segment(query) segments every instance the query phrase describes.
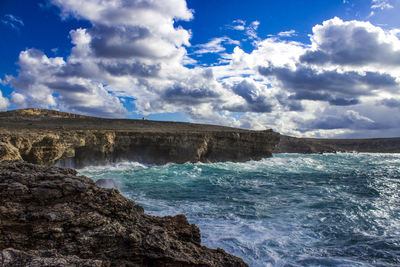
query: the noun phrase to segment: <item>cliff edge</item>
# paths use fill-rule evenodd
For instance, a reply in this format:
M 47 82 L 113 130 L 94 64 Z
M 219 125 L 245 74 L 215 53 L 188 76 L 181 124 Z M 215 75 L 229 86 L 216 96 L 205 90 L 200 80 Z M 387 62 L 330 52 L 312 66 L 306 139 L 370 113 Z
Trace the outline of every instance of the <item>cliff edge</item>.
M 36 109 L 25 109 L 0 113 L 0 160 L 21 160 L 32 163 L 44 165 L 55 165 L 80 168 L 89 165 L 98 165 L 126 160 L 154 164 L 194 162 L 241 161 L 255 160 L 272 156 L 272 152 L 279 141 L 279 134 L 270 130 L 262 131 L 252 131 L 220 126 L 173 122 L 165 122 L 142 120 L 114 119 L 106 119 L 73 114 L 50 110 Z
M 20 162 L 1 162 L 0 167 L 0 264 L 5 267 L 18 266 L 161 266 L 248 266 L 241 259 L 231 255 L 220 249 L 210 249 L 201 245 L 200 230 L 193 224 L 189 224 L 184 215 L 160 217 L 146 215 L 142 208 L 120 194 L 118 190 L 100 188 L 89 178 L 77 175 L 76 170 L 42 166 Z

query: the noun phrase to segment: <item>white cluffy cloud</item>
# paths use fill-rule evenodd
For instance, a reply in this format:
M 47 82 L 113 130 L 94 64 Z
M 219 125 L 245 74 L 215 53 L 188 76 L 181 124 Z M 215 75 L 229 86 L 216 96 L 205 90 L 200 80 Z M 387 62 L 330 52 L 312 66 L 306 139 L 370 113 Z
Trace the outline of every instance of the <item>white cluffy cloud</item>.
M 7 98 L 3 97 L 1 90 L 0 93 L 0 111 L 3 111 L 7 109 L 9 105 L 9 102 Z
M 24 100 L 20 97 L 12 97 L 17 104 L 62 108 L 71 111 L 89 113 L 106 116 L 118 117 L 127 113 L 121 102 L 122 97 L 134 97 L 139 99 L 139 105 L 146 106 L 151 99 L 147 97 L 158 92 L 152 92 L 152 85 L 156 85 L 177 69 L 182 68 L 181 62 L 186 56 L 185 45 L 189 46 L 190 32 L 180 27 L 174 27 L 174 20 L 188 20 L 192 18 L 192 11 L 188 9 L 184 0 L 149 1 L 111 1 L 89 0 L 83 6 L 79 0 L 52 0 L 53 4 L 59 7 L 63 18 L 71 17 L 88 20 L 92 23 L 93 27 L 86 29 L 77 29 L 70 32 L 71 39 L 74 46 L 69 57 L 66 61 L 57 57 L 51 58 L 35 48 L 20 52 L 18 64 L 20 68 L 18 77 L 11 80 L 17 94 L 24 96 Z
M 184 64 L 196 62 L 187 53 L 191 32 L 173 24 L 178 20 L 190 20 L 193 16 L 192 11 L 188 9 L 185 0 L 167 0 L 163 1 L 87 0 L 83 6 L 79 0 L 51 0 L 53 4 L 59 7 L 63 18 L 71 17 L 91 21 L 91 27 L 75 29 L 70 32 L 71 41 L 74 46 L 68 58 L 52 57 L 36 49 L 29 49 L 21 52 L 18 59 L 19 71 L 18 76 L 6 79 L 15 89 L 11 97 L 12 102 L 19 106 L 53 107 L 68 111 L 111 117 L 121 117 L 128 113 L 123 104 L 131 100 L 140 113 L 183 112 L 193 121 L 256 129 L 272 128 L 284 134 L 311 136 L 359 135 L 370 136 L 379 134 L 394 135 L 400 132 L 398 116 L 391 116 L 399 111 L 396 103 L 400 98 L 400 41 L 395 30 L 389 32 L 368 22 L 346 21 L 334 18 L 314 27 L 310 36 L 311 44 L 279 39 L 293 35 L 294 31 L 283 32 L 279 35 L 261 39 L 257 33 L 259 22 L 255 21 L 247 25 L 245 21 L 235 21 L 233 28 L 243 32 L 256 48 L 248 53 L 241 49 L 239 43 L 226 36 L 215 38 L 207 43 L 193 47 L 194 54 L 216 53 L 223 58 L 221 65 L 188 67 Z M 231 53 L 226 52 L 226 44 L 236 46 Z

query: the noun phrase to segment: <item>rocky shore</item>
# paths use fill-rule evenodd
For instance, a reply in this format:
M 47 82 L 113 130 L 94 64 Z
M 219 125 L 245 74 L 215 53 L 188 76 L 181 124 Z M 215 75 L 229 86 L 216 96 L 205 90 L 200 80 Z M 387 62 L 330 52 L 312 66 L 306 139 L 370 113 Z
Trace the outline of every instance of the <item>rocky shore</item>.
M 42 166 L 22 162 L 7 161 L 0 163 L 0 262 L 3 267 L 20 266 L 248 266 L 240 259 L 227 253 L 221 249 L 210 249 L 201 245 L 200 231 L 197 226 L 189 223 L 184 215 L 161 217 L 146 215 L 141 207 L 135 204 L 135 202 L 124 197 L 115 189 L 100 188 L 89 178 L 77 175 L 75 170 L 62 168 Z
M 162 122 L 142 120 L 108 119 L 90 117 L 50 110 L 36 109 L 26 109 L 0 113 L 0 160 L 21 160 L 32 163 L 44 165 L 55 165 L 78 168 L 90 165 L 99 165 L 126 160 L 154 164 L 194 162 L 245 161 L 259 159 L 272 156 L 272 152 L 279 142 L 279 134 L 270 130 L 262 131 L 254 131 L 218 126 L 171 122 Z

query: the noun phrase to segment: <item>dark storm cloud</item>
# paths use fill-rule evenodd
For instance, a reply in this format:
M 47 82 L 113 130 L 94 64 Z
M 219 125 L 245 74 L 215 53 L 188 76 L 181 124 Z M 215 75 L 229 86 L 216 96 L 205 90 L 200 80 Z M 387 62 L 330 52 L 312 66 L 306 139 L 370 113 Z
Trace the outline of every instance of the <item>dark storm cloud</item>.
M 385 99 L 380 101 L 379 104 L 392 108 L 400 108 L 400 100 L 396 100 L 396 99 L 391 98 L 389 99 Z
M 344 106 L 355 105 L 360 103 L 361 102 L 357 99 L 351 98 L 353 99 L 337 98 L 333 98 L 335 99 L 330 99 L 329 102 L 332 105 L 340 106 Z
M 11 85 L 15 88 L 19 90 L 23 90 L 30 87 L 31 85 L 35 83 L 36 79 L 37 78 L 33 75 L 26 74 L 24 73 L 23 75 L 19 75 L 18 78 L 19 79 L 12 79 L 10 82 Z
M 368 118 L 362 116 L 358 113 L 351 110 L 349 110 L 341 114 L 322 114 L 318 117 L 313 119 L 299 122 L 300 127 L 298 130 L 302 132 L 306 132 L 312 130 L 318 129 L 322 130 L 345 129 L 361 129 L 370 130 L 387 128 L 387 126 L 382 124 L 377 123 L 373 121 Z
M 96 56 L 107 58 L 120 58 L 143 57 L 148 57 L 152 58 L 155 57 L 151 50 L 138 41 L 140 41 L 152 36 L 150 32 L 147 28 L 138 26 L 124 27 L 101 26 L 97 26 L 88 31 L 92 37 L 91 46 Z
M 358 96 L 371 95 L 376 90 L 383 90 L 392 91 L 399 88 L 395 78 L 388 74 L 383 74 L 372 72 L 366 72 L 364 76 L 354 71 L 341 73 L 334 71 L 326 71 L 320 72 L 308 67 L 298 65 L 296 70 L 292 70 L 288 68 L 278 67 L 259 67 L 259 71 L 262 75 L 269 76 L 273 76 L 281 82 L 283 88 L 295 93 L 291 98 L 300 100 L 302 99 L 322 101 L 327 101 L 334 105 L 349 105 L 358 104 Z
M 123 63 L 106 64 L 102 63 L 99 64 L 100 68 L 104 70 L 110 74 L 116 76 L 122 76 L 126 75 L 144 77 L 157 77 L 161 68 L 160 64 L 150 65 L 138 62 L 136 62 L 131 64 Z
M 400 65 L 400 51 L 396 49 L 393 42 L 389 40 L 383 40 L 384 34 L 380 28 L 375 27 L 368 23 L 352 22 L 338 22 L 334 23 L 329 23 L 321 27 L 314 30 L 315 42 L 317 49 L 308 51 L 300 58 L 300 62 L 321 65 L 328 63 L 342 65 L 362 66 L 369 64 Z
M 232 87 L 232 91 L 236 94 L 240 96 L 246 101 L 246 105 L 241 105 L 227 106 L 223 107 L 227 110 L 234 112 L 254 112 L 258 113 L 265 112 L 272 112 L 272 105 L 267 102 L 267 98 L 263 95 L 257 94 L 258 89 L 255 84 L 249 82 L 244 80 L 237 84 Z
M 304 111 L 304 107 L 302 106 L 301 102 L 297 101 L 290 101 L 288 102 L 287 102 L 285 106 L 287 106 L 289 109 L 289 111 Z
M 72 84 L 65 81 L 55 81 L 57 82 L 52 82 L 44 83 L 46 86 L 55 91 L 63 91 L 72 92 L 87 93 L 88 91 L 88 89 L 84 86 L 77 84 Z
M 65 77 L 73 77 L 90 78 L 94 76 L 96 76 L 95 75 L 94 71 L 89 69 L 82 64 L 83 63 L 77 62 L 79 63 L 69 63 L 62 67 L 59 71 L 55 73 L 55 76 L 62 78 Z
M 290 96 L 289 99 L 298 100 L 305 100 L 324 101 L 328 101 L 332 98 L 329 94 L 325 93 L 314 92 L 304 91 L 301 91 L 297 92 L 293 95 Z
M 290 111 L 304 111 L 304 108 L 299 100 L 293 98 L 289 96 L 289 97 L 284 94 L 280 94 L 276 95 L 276 98 L 280 104 L 284 107 L 285 107 Z
M 177 103 L 191 105 L 195 105 L 207 102 L 213 99 L 216 100 L 221 96 L 219 94 L 213 91 L 206 87 L 193 88 L 189 88 L 183 84 L 175 84 L 175 85 L 165 90 L 163 98 L 166 102 L 173 103 Z

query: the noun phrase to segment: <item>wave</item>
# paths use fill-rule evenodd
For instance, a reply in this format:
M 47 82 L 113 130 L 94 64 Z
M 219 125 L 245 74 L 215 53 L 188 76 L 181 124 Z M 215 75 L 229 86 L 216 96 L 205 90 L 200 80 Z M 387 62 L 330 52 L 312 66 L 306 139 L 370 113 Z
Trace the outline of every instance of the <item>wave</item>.
M 123 171 L 130 170 L 145 169 L 149 167 L 150 165 L 143 164 L 143 163 L 128 161 L 121 161 L 123 162 L 114 163 L 110 163 L 106 165 L 100 166 L 88 166 L 77 170 L 80 172 L 96 172 L 115 171 Z
M 201 229 L 203 244 L 214 248 L 221 247 L 229 252 L 241 257 L 252 266 L 377 266 L 399 265 L 400 223 L 400 154 L 339 153 L 318 155 L 276 154 L 274 158 L 238 163 L 234 162 L 169 164 L 159 166 L 142 164 L 135 162 L 126 162 L 99 167 L 88 167 L 79 171 L 93 179 L 112 178 L 117 181 L 121 192 L 144 207 L 147 213 L 160 216 L 182 213 L 186 215 L 189 221 L 198 225 Z

